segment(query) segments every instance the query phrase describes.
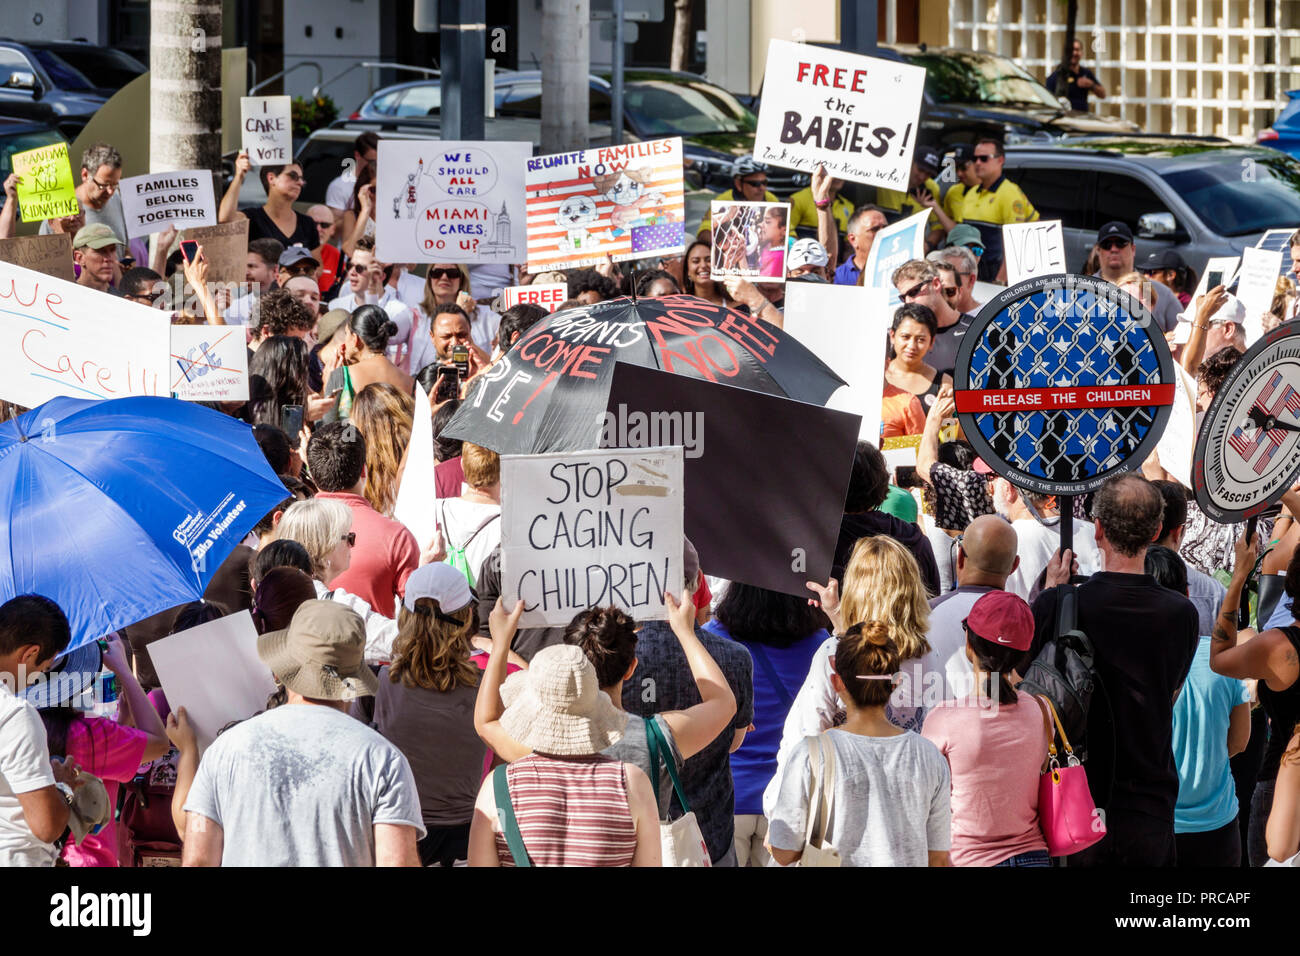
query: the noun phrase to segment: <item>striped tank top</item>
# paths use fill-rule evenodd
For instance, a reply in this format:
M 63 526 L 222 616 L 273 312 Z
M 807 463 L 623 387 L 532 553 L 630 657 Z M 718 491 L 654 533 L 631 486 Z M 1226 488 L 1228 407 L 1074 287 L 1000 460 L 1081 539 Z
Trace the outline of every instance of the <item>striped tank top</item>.
M 512 804 L 525 847 L 534 866 L 631 866 L 637 842 L 634 821 L 629 807 L 623 764 L 602 756 L 565 759 L 532 754 L 508 765 L 507 780 Z M 502 867 L 515 865 L 503 833 L 496 833 L 497 854 Z

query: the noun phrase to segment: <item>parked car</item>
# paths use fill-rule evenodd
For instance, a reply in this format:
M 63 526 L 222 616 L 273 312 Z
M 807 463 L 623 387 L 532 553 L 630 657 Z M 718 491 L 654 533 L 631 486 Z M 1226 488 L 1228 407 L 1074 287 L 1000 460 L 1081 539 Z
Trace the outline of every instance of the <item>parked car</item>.
M 69 141 L 73 140 L 94 114 L 107 100 L 90 79 L 62 59 L 47 52 L 41 55 L 31 45 L 0 39 L 0 115 L 14 116 L 46 122 L 55 126 Z
M 1296 158 L 1300 158 L 1300 90 L 1286 91 L 1288 102 L 1271 125 L 1258 133 L 1257 140 L 1260 145 L 1282 151 Z
M 1065 238 L 1068 269 L 1079 272 L 1101 225 L 1116 219 L 1128 224 L 1138 239 L 1138 256 L 1168 248 L 1178 251 L 1190 267 L 1200 273 L 1211 256 L 1237 256 L 1268 230 L 1300 225 L 1300 162 L 1275 150 L 1235 145 L 1224 139 L 1208 137 L 1130 136 L 1068 139 L 1050 144 L 1023 144 L 1006 147 L 1005 176 L 1019 185 L 1044 220 L 1061 219 Z
M 39 62 L 51 72 L 62 72 L 65 65 L 90 82 L 91 86 L 79 92 L 90 92 L 108 98 L 135 79 L 148 71 L 148 67 L 130 54 L 111 47 L 101 47 L 83 40 L 62 41 L 26 41 L 25 45 L 31 49 Z M 74 82 L 74 77 L 68 75 L 69 82 Z
M 65 138 L 54 128 L 46 124 L 17 118 L 0 117 L 0 184 L 13 172 L 12 154 L 64 142 Z M 0 192 L 0 207 L 6 201 L 3 192 Z

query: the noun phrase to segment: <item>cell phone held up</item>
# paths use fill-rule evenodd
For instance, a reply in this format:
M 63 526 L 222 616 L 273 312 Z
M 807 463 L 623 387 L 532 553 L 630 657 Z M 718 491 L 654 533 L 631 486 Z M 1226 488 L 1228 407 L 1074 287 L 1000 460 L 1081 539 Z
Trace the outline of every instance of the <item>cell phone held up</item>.
M 1223 270 L 1214 270 L 1207 273 L 1207 283 L 1206 287 L 1207 291 L 1215 288 L 1223 284 L 1224 274 Z
M 452 400 L 459 397 L 460 372 L 455 365 L 447 365 L 438 367 L 438 373 L 434 391 L 434 402 L 442 402 Z
M 186 264 L 192 264 L 195 260 L 198 254 L 199 243 L 194 240 L 182 240 L 180 244 L 180 248 Z
M 280 427 L 288 437 L 292 448 L 296 448 L 300 441 L 300 435 L 304 422 L 304 407 L 300 405 L 285 405 L 281 410 Z
M 468 346 L 462 344 L 454 345 L 451 351 L 451 356 L 452 362 L 462 380 L 468 377 L 469 371 L 469 362 L 470 352 Z

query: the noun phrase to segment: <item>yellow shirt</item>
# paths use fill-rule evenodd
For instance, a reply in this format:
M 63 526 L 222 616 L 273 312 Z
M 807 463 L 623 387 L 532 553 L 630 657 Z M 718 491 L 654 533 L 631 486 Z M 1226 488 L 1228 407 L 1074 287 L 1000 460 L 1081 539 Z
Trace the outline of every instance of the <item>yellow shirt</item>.
M 950 187 L 943 197 L 943 208 L 946 215 L 955 222 L 962 222 L 962 204 L 967 188 L 964 183 L 958 182 Z
M 716 202 L 737 201 L 734 193 L 734 189 L 729 189 L 720 193 L 713 197 L 712 202 Z M 711 210 L 706 212 L 702 221 L 699 231 L 711 230 Z M 779 200 L 774 193 L 766 190 L 763 202 L 770 203 L 778 203 Z
M 909 193 L 878 188 L 876 205 L 883 209 L 900 213 L 900 218 L 905 218 L 920 212 L 925 208 Z M 926 179 L 924 187 L 938 203 L 940 197 L 940 192 L 937 183 L 932 179 Z M 932 213 L 927 222 L 927 231 L 940 230 L 942 226 L 937 216 Z
M 810 186 L 793 194 L 789 200 L 791 204 L 790 225 L 791 232 L 800 227 L 817 227 L 817 210 Z M 846 233 L 849 219 L 853 211 L 853 204 L 841 196 L 837 196 L 832 201 L 830 207 L 840 233 Z
M 990 190 L 981 187 L 970 190 L 963 197 L 960 221 L 968 223 L 979 229 L 986 250 L 981 260 L 981 275 L 986 275 L 990 269 L 995 270 L 1001 265 L 1003 258 L 1002 225 L 1008 223 L 1032 222 L 1039 220 L 1039 214 L 1018 186 L 1003 176 L 998 179 Z

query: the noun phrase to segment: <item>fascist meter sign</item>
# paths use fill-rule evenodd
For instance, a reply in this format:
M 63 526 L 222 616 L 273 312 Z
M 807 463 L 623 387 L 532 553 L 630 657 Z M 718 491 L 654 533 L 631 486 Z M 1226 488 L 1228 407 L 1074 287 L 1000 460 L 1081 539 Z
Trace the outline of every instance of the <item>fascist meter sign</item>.
M 1169 417 L 1176 389 L 1172 356 L 1158 326 L 1138 300 L 1103 280 L 1073 274 L 1037 277 L 1009 288 L 985 305 L 963 337 L 955 367 L 955 397 L 958 416 L 968 441 L 993 470 L 1020 487 L 1048 495 L 1079 495 L 1096 490 L 1110 476 L 1137 469 L 1155 447 Z
M 1198 434 L 1192 477 L 1198 505 L 1210 518 L 1221 523 L 1233 523 L 1249 519 L 1266 510 L 1288 490 L 1300 472 L 1300 323 L 1284 323 L 1265 335 L 1238 361 L 1216 393 Z

